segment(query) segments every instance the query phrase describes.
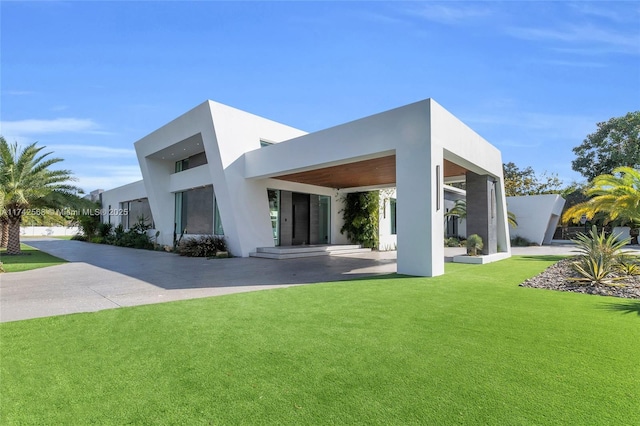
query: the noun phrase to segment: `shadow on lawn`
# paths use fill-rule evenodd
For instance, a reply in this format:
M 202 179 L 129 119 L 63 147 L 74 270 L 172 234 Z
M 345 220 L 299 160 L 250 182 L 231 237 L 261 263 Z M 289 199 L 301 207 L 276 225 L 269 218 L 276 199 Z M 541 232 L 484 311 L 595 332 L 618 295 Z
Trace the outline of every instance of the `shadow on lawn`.
M 602 305 L 601 309 L 605 309 L 611 311 L 616 311 L 621 312 L 625 314 L 636 314 L 640 317 L 640 300 L 636 301 L 629 301 L 613 303 Z
M 529 260 L 544 261 L 552 261 L 557 262 L 564 259 L 565 259 L 571 256 L 563 255 L 522 255 L 518 256 L 513 256 L 519 259 Z

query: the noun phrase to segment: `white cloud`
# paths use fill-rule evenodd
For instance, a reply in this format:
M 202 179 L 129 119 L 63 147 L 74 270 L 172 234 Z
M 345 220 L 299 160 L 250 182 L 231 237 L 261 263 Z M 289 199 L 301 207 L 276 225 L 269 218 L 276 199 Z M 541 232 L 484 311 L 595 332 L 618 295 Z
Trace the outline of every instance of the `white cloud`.
M 380 13 L 371 12 L 367 10 L 361 12 L 356 16 L 362 19 L 379 24 L 394 24 L 407 25 L 406 21 L 402 19 Z
M 93 172 L 89 173 L 77 173 L 73 175 L 77 178 L 76 186 L 80 187 L 87 193 L 96 189 L 103 189 L 107 190 L 137 181 L 142 179 L 140 169 L 138 165 L 123 165 L 119 166 L 116 165 L 112 166 L 99 166 L 95 167 Z
M 525 143 L 527 142 L 508 140 L 498 140 L 493 142 L 494 144 L 495 145 L 503 147 L 529 148 L 536 148 L 541 146 L 542 144 L 539 142 Z
M 105 157 L 116 157 L 129 156 L 132 158 L 136 158 L 136 154 L 134 149 L 122 148 L 116 148 L 103 146 L 89 145 L 62 144 L 58 145 L 47 145 L 47 151 L 51 150 L 56 153 L 61 152 L 68 152 L 80 157 L 104 158 Z
M 597 62 L 580 61 L 562 60 L 537 60 L 536 63 L 542 63 L 551 65 L 564 66 L 575 67 L 598 68 L 603 68 L 609 66 L 608 64 Z
M 570 6 L 575 10 L 584 15 L 592 16 L 599 19 L 603 18 L 619 24 L 630 23 L 636 25 L 640 16 L 640 7 L 630 8 L 617 8 L 609 7 L 603 8 L 596 6 L 594 3 L 584 2 L 579 3 L 571 3 Z M 629 5 L 633 5 L 630 1 Z
M 471 21 L 490 16 L 492 13 L 490 9 L 486 7 L 480 7 L 477 5 L 471 5 L 467 3 L 462 4 L 442 3 L 422 3 L 419 8 L 415 8 L 409 11 L 411 15 L 420 17 L 434 22 L 449 24 L 456 24 Z
M 533 41 L 543 41 L 562 42 L 570 44 L 590 44 L 589 48 L 599 52 L 604 48 L 610 52 L 614 52 L 640 54 L 640 33 L 629 34 L 625 34 L 608 30 L 590 24 L 588 25 L 571 25 L 561 29 L 524 27 L 520 28 L 512 27 L 507 29 L 507 33 L 517 38 Z M 594 42 L 597 46 L 592 46 Z
M 39 134 L 62 133 L 104 133 L 99 130 L 99 125 L 94 121 L 90 119 L 68 118 L 59 118 L 55 119 L 31 119 L 11 121 L 0 121 L 0 134 L 7 135 L 30 135 Z
M 18 96 L 25 96 L 35 94 L 35 92 L 22 90 L 6 90 L 2 92 L 3 95 Z
M 544 141 L 562 139 L 578 141 L 582 141 L 585 135 L 592 131 L 598 118 L 583 116 L 553 114 L 533 112 L 514 112 L 506 113 L 502 110 L 498 110 L 495 115 L 478 114 L 474 115 L 467 115 L 464 120 L 476 127 L 484 127 L 490 129 L 518 129 L 523 135 L 524 142 L 505 141 L 500 144 L 506 146 L 534 146 L 540 141 L 535 141 L 533 145 L 525 140 L 533 135 L 537 137 L 545 137 Z

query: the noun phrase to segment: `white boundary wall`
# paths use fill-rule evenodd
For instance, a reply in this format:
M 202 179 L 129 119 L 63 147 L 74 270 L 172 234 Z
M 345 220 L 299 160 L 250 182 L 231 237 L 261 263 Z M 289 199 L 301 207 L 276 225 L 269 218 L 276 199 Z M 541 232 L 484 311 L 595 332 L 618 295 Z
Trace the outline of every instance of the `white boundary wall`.
M 533 243 L 537 245 L 550 244 L 554 233 L 561 216 L 565 201 L 560 195 L 554 194 L 549 194 L 545 195 L 535 195 L 529 196 L 507 197 L 507 209 L 515 215 L 518 226 L 514 228 L 510 226 L 510 235 L 512 239 L 518 236 L 525 238 Z
M 28 237 L 29 236 L 71 236 L 76 235 L 79 231 L 78 227 L 50 226 L 20 226 L 20 235 Z

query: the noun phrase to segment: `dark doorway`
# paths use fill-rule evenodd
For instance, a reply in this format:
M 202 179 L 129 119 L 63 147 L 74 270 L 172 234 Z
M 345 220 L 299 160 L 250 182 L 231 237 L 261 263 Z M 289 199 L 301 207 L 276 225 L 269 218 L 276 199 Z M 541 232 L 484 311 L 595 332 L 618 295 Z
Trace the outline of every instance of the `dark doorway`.
M 309 194 L 296 193 L 292 193 L 292 245 L 310 244 L 310 198 Z

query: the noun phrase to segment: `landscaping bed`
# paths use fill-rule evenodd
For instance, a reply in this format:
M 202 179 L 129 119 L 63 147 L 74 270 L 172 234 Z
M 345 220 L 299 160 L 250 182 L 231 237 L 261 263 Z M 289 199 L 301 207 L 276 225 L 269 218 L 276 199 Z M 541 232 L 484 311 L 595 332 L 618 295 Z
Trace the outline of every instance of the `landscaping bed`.
M 575 259 L 564 259 L 551 266 L 541 273 L 523 282 L 520 286 L 525 287 L 540 288 L 589 294 L 627 298 L 640 299 L 640 276 L 636 275 L 616 276 L 622 279 L 612 281 L 612 284 L 607 284 L 583 282 L 577 282 L 571 280 L 582 277 L 571 266 Z

